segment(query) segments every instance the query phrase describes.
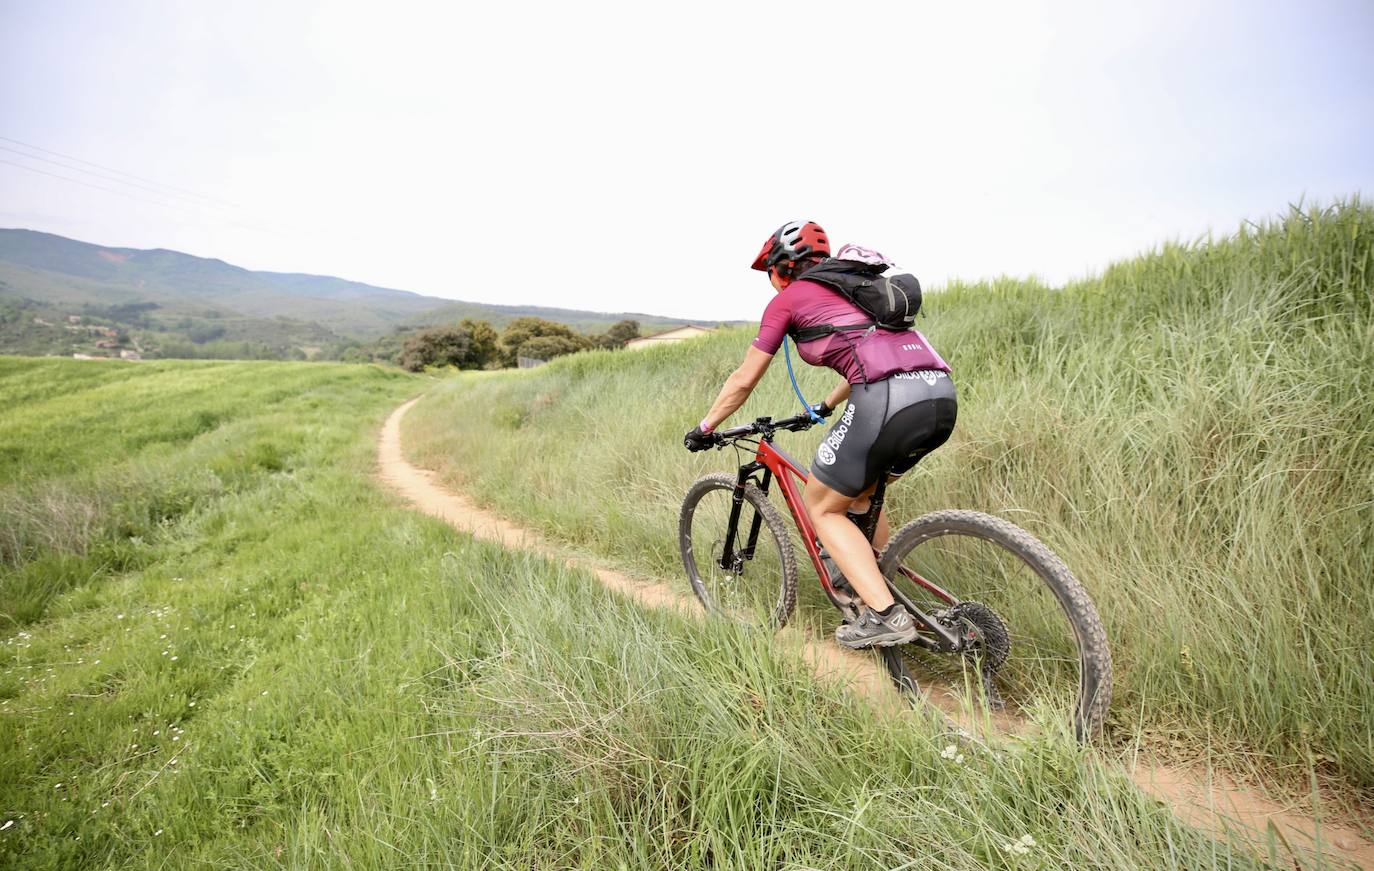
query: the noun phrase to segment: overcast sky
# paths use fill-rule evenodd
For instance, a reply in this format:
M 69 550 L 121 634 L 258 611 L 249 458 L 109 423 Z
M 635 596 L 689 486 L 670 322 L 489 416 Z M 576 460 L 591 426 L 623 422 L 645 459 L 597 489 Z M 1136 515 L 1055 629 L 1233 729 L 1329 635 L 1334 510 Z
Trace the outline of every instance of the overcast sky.
M 1301 197 L 1321 202 L 1374 187 L 1374 2 L 956 3 L 521 3 L 441 4 L 54 2 L 0 1 L 0 197 L 0 226 L 33 228 L 112 246 L 172 248 L 257 269 L 323 273 L 455 299 L 651 312 L 700 319 L 757 318 L 771 289 L 748 265 L 769 232 L 791 218 L 819 220 L 834 240 L 875 246 L 932 285 L 956 278 L 1035 274 L 1057 284 L 1169 239 L 1233 231 L 1243 219 L 1265 218 Z

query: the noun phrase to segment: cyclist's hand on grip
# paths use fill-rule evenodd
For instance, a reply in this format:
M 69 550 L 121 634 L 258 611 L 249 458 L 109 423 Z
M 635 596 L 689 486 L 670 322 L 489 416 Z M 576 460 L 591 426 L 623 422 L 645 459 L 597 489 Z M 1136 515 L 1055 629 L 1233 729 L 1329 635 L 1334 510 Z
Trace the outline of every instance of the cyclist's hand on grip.
M 822 418 L 829 418 L 835 409 L 823 401 L 809 407 L 813 413 Z
M 690 431 L 684 436 L 684 444 L 687 449 L 694 452 L 708 449 L 719 443 L 720 439 L 719 435 L 715 433 L 704 433 L 699 426 Z

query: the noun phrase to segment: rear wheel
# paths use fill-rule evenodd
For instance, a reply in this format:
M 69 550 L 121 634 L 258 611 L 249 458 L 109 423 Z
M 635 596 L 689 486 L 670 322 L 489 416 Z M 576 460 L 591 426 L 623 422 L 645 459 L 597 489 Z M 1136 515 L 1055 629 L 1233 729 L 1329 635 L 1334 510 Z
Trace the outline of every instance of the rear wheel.
M 1028 532 L 1003 519 L 974 511 L 952 510 L 927 514 L 898 530 L 880 557 L 880 568 L 897 595 L 959 633 L 967 645 L 963 654 L 932 653 L 912 644 L 882 651 L 887 668 L 900 689 L 915 691 L 918 675 L 956 689 L 972 691 L 993 708 L 1005 706 L 1017 713 L 1048 705 L 1069 714 L 1078 739 L 1086 740 L 1100 730 L 1112 693 L 1112 664 L 1105 632 L 1092 600 L 1061 559 Z
M 795 608 L 797 571 L 794 550 L 789 539 L 787 526 L 777 510 L 753 484 L 746 484 L 733 536 L 726 536 L 736 489 L 736 477 L 725 472 L 699 478 L 689 489 L 680 511 L 680 548 L 685 568 L 695 594 L 708 610 L 748 622 L 782 627 Z M 750 545 L 751 529 L 758 531 L 752 549 Z M 725 550 L 726 538 L 732 539 L 728 554 Z

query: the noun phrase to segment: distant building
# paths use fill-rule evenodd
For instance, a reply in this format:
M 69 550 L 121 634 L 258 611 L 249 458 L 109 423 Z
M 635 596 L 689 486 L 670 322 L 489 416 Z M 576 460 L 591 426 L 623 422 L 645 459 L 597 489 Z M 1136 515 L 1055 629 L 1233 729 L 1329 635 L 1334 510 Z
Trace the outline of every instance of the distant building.
M 710 333 L 712 329 L 689 324 L 662 332 L 629 340 L 624 347 L 630 349 L 641 350 L 661 344 L 679 342 Z
M 120 351 L 119 355 L 121 359 L 130 360 L 141 360 L 141 355 L 138 351 L 126 349 Z

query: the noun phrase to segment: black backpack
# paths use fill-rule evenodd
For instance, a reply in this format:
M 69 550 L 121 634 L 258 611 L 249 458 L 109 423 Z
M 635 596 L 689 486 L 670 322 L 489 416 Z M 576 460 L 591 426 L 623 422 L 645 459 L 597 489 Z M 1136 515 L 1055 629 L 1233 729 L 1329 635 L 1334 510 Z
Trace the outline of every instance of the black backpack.
M 903 273 L 887 276 L 882 274 L 888 267 L 855 261 L 829 258 L 796 277 L 815 282 L 835 290 L 856 305 L 872 318 L 872 322 L 852 325 L 823 325 L 795 330 L 792 335 L 797 342 L 811 341 L 833 333 L 875 329 L 905 331 L 913 328 L 914 319 L 921 306 L 921 290 L 919 282 L 914 275 Z

